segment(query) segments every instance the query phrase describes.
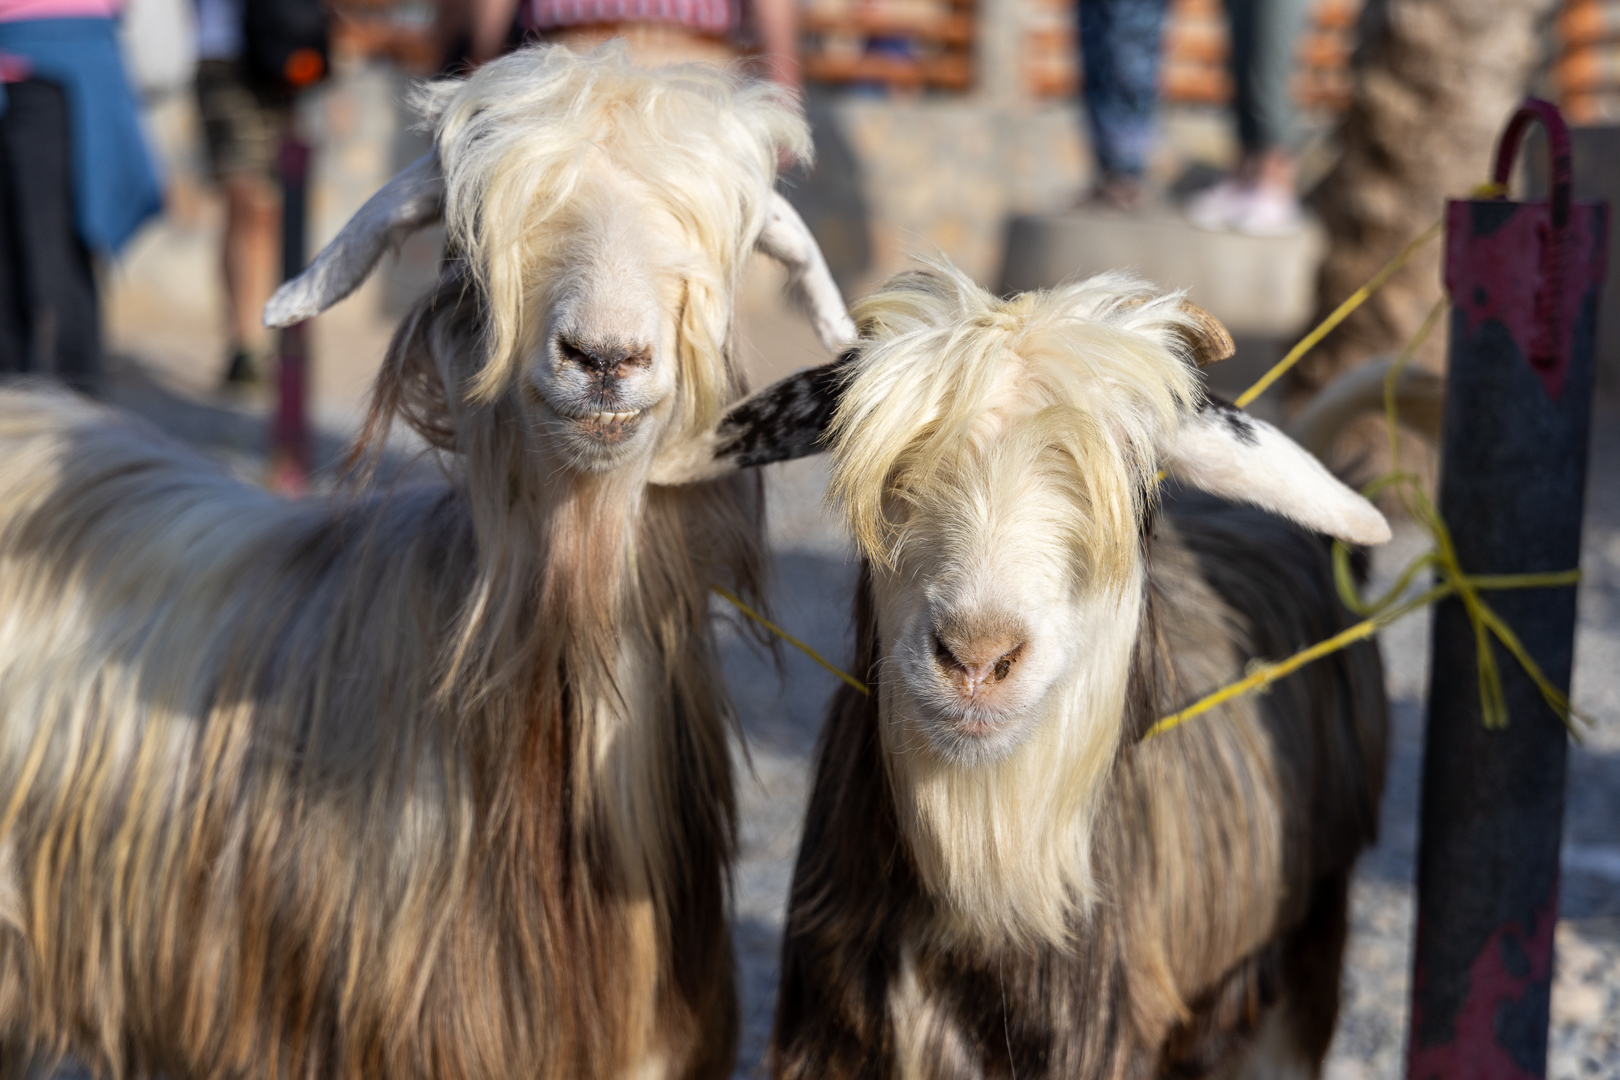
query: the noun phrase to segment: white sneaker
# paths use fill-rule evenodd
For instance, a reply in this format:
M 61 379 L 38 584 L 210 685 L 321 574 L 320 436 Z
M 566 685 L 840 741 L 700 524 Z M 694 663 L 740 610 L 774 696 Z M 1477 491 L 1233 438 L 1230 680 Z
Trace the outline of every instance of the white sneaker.
M 1303 216 L 1299 202 L 1292 193 L 1270 188 L 1250 188 L 1241 210 L 1230 220 L 1230 228 L 1242 234 L 1257 237 L 1281 237 L 1296 234 L 1302 226 Z
M 1208 231 L 1221 232 L 1230 230 L 1237 219 L 1245 210 L 1249 190 L 1236 179 L 1229 178 L 1202 190 L 1189 199 L 1184 208 L 1185 217 L 1196 227 Z

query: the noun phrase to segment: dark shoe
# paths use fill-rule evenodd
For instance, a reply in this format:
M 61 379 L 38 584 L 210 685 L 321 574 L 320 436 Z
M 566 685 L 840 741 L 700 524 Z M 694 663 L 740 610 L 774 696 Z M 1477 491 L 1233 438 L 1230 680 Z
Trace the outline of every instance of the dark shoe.
M 261 375 L 254 357 L 248 350 L 238 347 L 231 352 L 225 382 L 227 388 L 245 388 L 259 385 L 262 381 Z
M 1105 209 L 1129 213 L 1141 209 L 1147 201 L 1147 190 L 1141 178 L 1122 175 L 1111 175 L 1100 180 L 1080 202 L 1080 208 Z

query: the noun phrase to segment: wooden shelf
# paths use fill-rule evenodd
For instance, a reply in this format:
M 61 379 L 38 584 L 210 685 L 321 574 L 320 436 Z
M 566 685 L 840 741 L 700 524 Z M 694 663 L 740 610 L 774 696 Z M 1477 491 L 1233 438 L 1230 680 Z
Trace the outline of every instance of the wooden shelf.
M 813 4 L 801 14 L 803 66 L 807 79 L 835 85 L 874 84 L 893 91 L 939 90 L 964 92 L 973 85 L 971 54 L 975 32 L 971 0 L 824 0 Z
M 913 11 L 886 11 L 877 7 L 838 14 L 811 9 L 802 16 L 802 28 L 810 33 L 853 34 L 870 37 L 906 37 L 967 47 L 973 40 L 973 21 L 968 15 L 957 13 L 937 15 Z
M 1557 19 L 1556 28 L 1561 41 L 1568 47 L 1620 40 L 1620 0 L 1577 0 L 1568 5 Z
M 820 81 L 839 83 L 872 82 L 899 89 L 930 87 L 957 91 L 969 89 L 972 82 L 971 61 L 964 55 L 950 55 L 912 59 L 878 54 L 869 54 L 847 57 L 823 54 L 805 56 L 804 69 L 807 76 Z

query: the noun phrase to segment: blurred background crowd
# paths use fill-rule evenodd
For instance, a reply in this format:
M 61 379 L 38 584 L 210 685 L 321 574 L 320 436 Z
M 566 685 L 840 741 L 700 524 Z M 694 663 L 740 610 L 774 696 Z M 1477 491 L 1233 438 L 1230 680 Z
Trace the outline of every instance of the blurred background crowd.
M 425 147 L 404 102 L 411 79 L 464 71 L 530 39 L 588 46 L 618 35 L 645 61 L 747 58 L 756 73 L 804 91 L 820 160 L 784 180 L 851 294 L 903 266 L 912 252 L 944 251 L 989 286 L 1026 287 L 1125 264 L 1190 291 L 1237 332 L 1245 348 L 1227 378 L 1241 381 L 1437 216 L 1441 203 L 1483 179 L 1494 132 L 1526 91 L 1559 101 L 1577 124 L 1620 116 L 1620 3 L 1607 0 L 821 0 L 0 0 L 0 209 L 0 366 L 53 373 L 84 390 L 98 389 L 108 356 L 142 359 L 185 390 L 250 389 L 270 372 L 272 344 L 257 315 L 281 273 L 279 156 L 289 136 L 313 147 L 309 250 L 322 243 L 384 178 Z M 375 289 L 315 330 L 317 400 L 353 398 L 368 378 L 390 319 L 430 278 L 437 252 L 431 237 L 409 245 Z M 1338 369 L 1404 341 L 1438 292 L 1436 253 L 1428 253 L 1301 368 L 1292 391 L 1308 391 Z M 809 361 L 792 329 L 770 324 L 757 336 L 770 372 Z

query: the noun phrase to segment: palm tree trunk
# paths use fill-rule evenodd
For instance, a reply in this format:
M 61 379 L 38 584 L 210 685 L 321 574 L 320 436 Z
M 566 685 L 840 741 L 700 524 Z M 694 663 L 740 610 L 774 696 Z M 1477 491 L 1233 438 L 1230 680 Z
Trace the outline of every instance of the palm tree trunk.
M 1521 98 L 1541 56 L 1538 28 L 1557 0 L 1370 0 L 1362 21 L 1360 48 L 1352 64 L 1357 86 L 1341 131 L 1342 156 L 1310 200 L 1328 229 L 1329 247 L 1318 282 L 1318 317 L 1325 316 L 1442 214 L 1446 198 L 1461 197 L 1487 178 L 1496 136 Z M 1440 293 L 1441 244 L 1435 241 L 1299 365 L 1296 389 L 1310 392 L 1336 374 L 1378 353 L 1398 350 L 1411 337 Z M 1443 323 L 1421 354 L 1421 363 L 1439 371 L 1445 355 Z

